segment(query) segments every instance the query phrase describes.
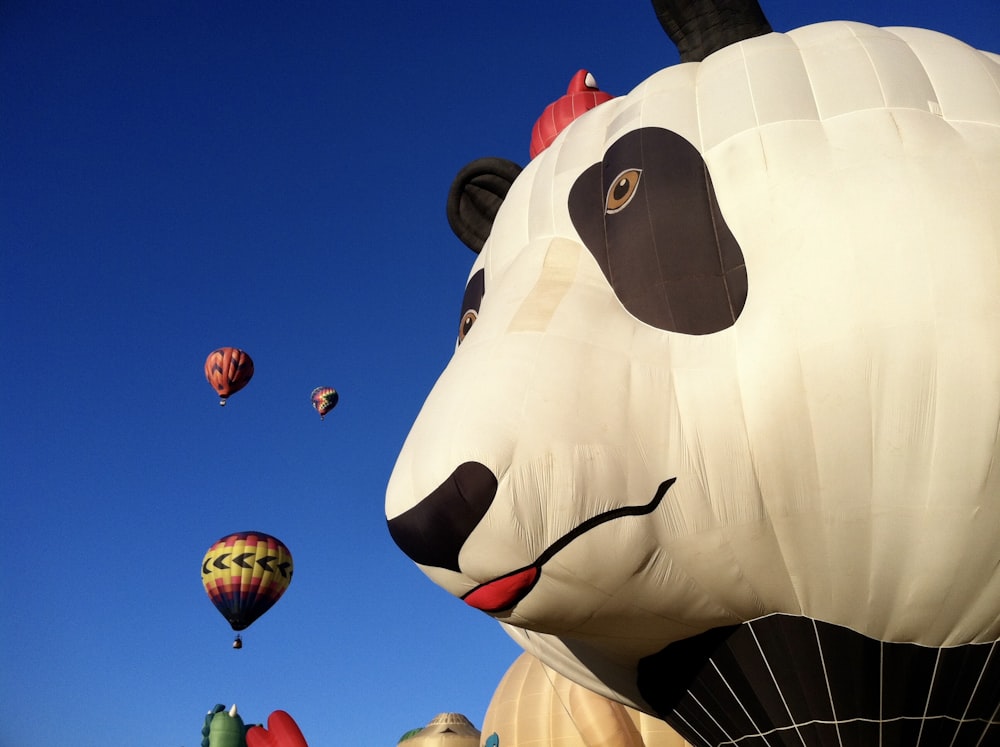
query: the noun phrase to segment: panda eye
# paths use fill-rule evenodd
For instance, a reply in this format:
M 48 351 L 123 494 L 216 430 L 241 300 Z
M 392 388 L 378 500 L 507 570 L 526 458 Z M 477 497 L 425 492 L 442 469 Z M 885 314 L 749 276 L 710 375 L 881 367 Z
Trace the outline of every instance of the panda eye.
M 627 169 L 619 174 L 608 191 L 606 199 L 606 214 L 614 214 L 626 207 L 634 196 L 641 176 L 641 169 Z
M 458 337 L 458 344 L 461 344 L 465 337 L 467 335 L 478 316 L 478 312 L 474 309 L 470 309 L 465 311 L 460 322 Z
M 459 327 L 457 344 L 460 345 L 468 333 L 478 317 L 480 306 L 485 290 L 485 277 L 484 270 L 480 269 L 469 279 L 462 302 L 462 310 Z

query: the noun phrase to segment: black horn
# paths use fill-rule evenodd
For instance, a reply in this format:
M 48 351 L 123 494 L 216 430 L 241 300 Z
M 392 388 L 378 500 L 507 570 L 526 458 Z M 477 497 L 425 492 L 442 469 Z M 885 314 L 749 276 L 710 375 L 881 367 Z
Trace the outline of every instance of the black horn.
M 723 47 L 750 38 L 769 33 L 773 30 L 756 0 L 653 0 L 653 6 L 661 25 L 678 48 L 681 62 L 697 62 Z
M 463 243 L 478 254 L 481 250 L 490 234 L 495 217 L 511 185 L 522 169 L 518 164 L 503 158 L 490 157 L 475 160 L 463 167 L 452 182 L 447 201 L 447 217 L 452 230 Z

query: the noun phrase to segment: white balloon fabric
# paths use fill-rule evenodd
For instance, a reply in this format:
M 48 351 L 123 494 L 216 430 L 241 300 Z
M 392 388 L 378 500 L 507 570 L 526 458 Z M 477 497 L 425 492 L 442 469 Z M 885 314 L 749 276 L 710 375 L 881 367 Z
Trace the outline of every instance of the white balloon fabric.
M 574 120 L 511 184 L 470 274 L 461 342 L 417 418 L 388 483 L 386 509 L 392 537 L 434 582 L 500 621 L 511 636 L 547 665 L 591 690 L 668 721 L 694 745 L 859 744 L 1000 744 L 1000 658 L 991 655 L 1000 629 L 1000 58 L 933 31 L 830 22 L 741 41 L 698 61 L 670 67 Z

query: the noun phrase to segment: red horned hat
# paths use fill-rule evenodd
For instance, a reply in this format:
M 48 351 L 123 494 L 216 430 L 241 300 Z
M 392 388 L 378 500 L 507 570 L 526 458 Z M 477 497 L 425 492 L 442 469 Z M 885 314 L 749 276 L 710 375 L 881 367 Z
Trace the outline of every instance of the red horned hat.
M 572 78 L 565 95 L 548 105 L 533 127 L 530 148 L 530 157 L 533 158 L 546 148 L 567 125 L 585 112 L 614 97 L 610 94 L 599 89 L 593 75 L 586 70 L 581 69 Z

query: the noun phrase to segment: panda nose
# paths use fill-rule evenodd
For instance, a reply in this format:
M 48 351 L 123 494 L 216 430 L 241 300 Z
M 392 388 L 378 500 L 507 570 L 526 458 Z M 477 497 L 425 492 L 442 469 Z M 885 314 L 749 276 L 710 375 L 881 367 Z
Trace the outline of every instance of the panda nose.
M 463 544 L 489 509 L 496 495 L 498 480 L 490 469 L 478 462 L 465 462 L 457 467 L 443 483 L 420 502 L 402 514 L 388 520 L 388 529 L 397 546 L 415 562 L 422 565 L 442 568 L 459 572 L 458 556 Z

